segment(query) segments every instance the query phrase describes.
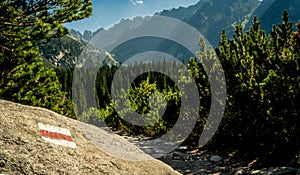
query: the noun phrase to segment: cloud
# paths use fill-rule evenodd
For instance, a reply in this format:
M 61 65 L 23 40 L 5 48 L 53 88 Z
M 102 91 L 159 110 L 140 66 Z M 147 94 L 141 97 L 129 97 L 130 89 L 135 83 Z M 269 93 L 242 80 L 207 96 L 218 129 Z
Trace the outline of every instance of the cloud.
M 133 5 L 140 5 L 144 4 L 144 1 L 142 0 L 130 0 Z
M 142 5 L 144 3 L 143 0 L 137 0 L 136 3 Z

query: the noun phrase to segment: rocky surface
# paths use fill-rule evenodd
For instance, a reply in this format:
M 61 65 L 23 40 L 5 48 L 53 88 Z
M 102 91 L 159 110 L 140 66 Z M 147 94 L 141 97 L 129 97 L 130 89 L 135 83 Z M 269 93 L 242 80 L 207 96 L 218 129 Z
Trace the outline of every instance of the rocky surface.
M 45 109 L 26 106 L 0 100 L 0 174 L 94 174 L 126 174 L 130 175 L 135 174 L 171 175 L 179 174 L 169 166 L 156 159 L 150 158 L 136 147 L 122 138 L 113 134 L 109 134 L 98 128 L 72 120 Z M 71 133 L 73 139 L 77 146 L 76 149 L 57 145 L 50 143 L 41 138 L 40 132 L 37 123 L 41 123 L 49 125 L 68 129 Z M 139 160 L 132 161 L 111 155 L 103 149 L 114 150 L 119 154 L 124 153 L 123 156 L 127 157 L 134 154 Z M 87 130 L 89 133 L 89 139 L 86 135 Z M 85 131 L 81 130 L 84 125 Z M 102 144 L 102 148 L 97 146 Z M 92 143 L 90 139 L 94 139 Z
M 158 159 L 164 162 L 180 173 L 190 175 L 236 175 L 296 175 L 300 175 L 300 168 L 297 172 L 297 169 L 289 167 L 270 167 L 258 169 L 253 168 L 252 165 L 256 160 L 250 162 L 246 161 L 239 157 L 234 154 L 222 155 L 223 156 L 216 155 L 217 153 L 209 152 L 211 151 L 196 148 L 192 149 L 187 146 L 178 146 L 175 150 L 168 153 L 162 156 Z M 119 135 L 136 145 L 142 150 L 146 153 L 152 155 L 157 156 L 160 152 L 164 152 L 163 148 L 159 147 L 155 145 L 143 144 L 145 140 L 151 139 L 147 137 L 138 136 L 134 136 L 123 133 L 119 133 Z M 156 142 L 165 142 L 160 139 L 156 139 Z

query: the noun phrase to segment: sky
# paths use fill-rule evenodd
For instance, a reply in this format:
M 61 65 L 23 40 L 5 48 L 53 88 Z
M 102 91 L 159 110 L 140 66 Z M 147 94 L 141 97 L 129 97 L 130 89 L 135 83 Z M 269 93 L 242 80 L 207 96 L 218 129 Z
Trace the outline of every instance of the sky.
M 152 15 L 165 9 L 177 8 L 181 6 L 182 7 L 186 7 L 190 5 L 196 4 L 199 0 L 92 0 L 93 6 L 93 14 L 90 18 L 66 24 L 64 25 L 70 29 L 72 28 L 81 32 L 83 32 L 86 30 L 95 31 L 100 28 L 106 28 L 112 27 L 116 23 L 117 23 L 122 19 L 133 18 L 131 17 L 141 16 Z

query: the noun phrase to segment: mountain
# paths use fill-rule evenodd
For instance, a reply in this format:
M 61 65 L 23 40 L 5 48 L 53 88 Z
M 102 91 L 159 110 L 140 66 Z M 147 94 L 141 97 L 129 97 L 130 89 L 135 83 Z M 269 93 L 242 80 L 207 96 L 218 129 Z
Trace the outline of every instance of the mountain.
M 255 11 L 250 18 L 251 19 L 253 19 L 255 15 L 256 16 L 259 18 L 265 13 L 276 0 L 263 0 L 261 3 L 261 4 Z M 246 29 L 249 29 L 252 24 L 251 22 L 248 22 L 245 26 Z M 279 13 L 282 14 L 282 12 Z
M 83 34 L 78 31 L 71 29 L 69 31 L 70 34 L 60 38 L 51 39 L 48 43 L 39 43 L 39 49 L 44 62 L 49 66 L 62 68 L 66 67 L 70 68 L 76 66 L 74 65 L 80 66 L 88 64 L 95 64 L 93 63 L 83 63 L 87 61 L 86 57 L 90 60 L 95 60 L 99 59 L 103 60 L 103 64 L 114 65 L 118 64 L 113 55 L 106 51 L 93 46 L 88 44 L 91 39 L 98 34 L 101 33 L 99 36 L 109 35 L 113 38 L 118 38 L 124 33 L 122 32 L 131 30 L 135 27 L 139 26 L 150 18 L 150 17 L 141 18 L 143 17 L 137 17 L 132 20 L 126 19 L 115 25 L 111 30 L 107 31 L 105 29 L 101 28 L 94 32 L 86 30 Z M 111 41 L 103 41 L 108 43 Z
M 235 25 L 242 24 L 246 30 L 250 28 L 254 16 L 258 17 L 262 24 L 261 28 L 268 32 L 272 29 L 272 25 L 280 23 L 282 14 L 286 8 L 289 12 L 291 21 L 295 24 L 300 18 L 300 1 L 298 0 L 218 0 L 201 0 L 194 5 L 187 7 L 180 7 L 176 9 L 164 10 L 155 14 L 155 16 L 165 16 L 174 18 L 185 22 L 192 26 L 202 33 L 209 42 L 214 48 L 218 47 L 218 43 L 220 39 L 220 34 L 225 28 L 228 38 L 233 37 Z M 153 17 L 146 16 L 148 17 L 138 17 L 131 19 L 125 19 L 108 30 L 102 29 L 96 32 L 91 32 L 87 31 L 79 36 L 77 32 L 71 32 L 72 35 L 78 38 L 89 40 L 97 35 L 98 40 L 108 45 L 117 40 L 125 36 L 145 30 L 154 29 L 155 25 L 149 25 L 151 22 Z M 153 39 L 146 39 L 142 40 L 141 38 L 132 41 L 131 45 L 123 45 L 115 50 L 114 53 L 116 60 L 121 62 L 134 55 L 146 51 L 153 50 L 170 54 L 178 58 L 188 60 L 190 55 L 188 52 L 183 52 L 181 47 L 164 39 L 158 40 L 157 38 Z M 142 48 L 147 48 L 146 50 Z
M 260 6 L 261 2 L 257 0 L 211 0 L 204 3 L 201 7 L 193 16 L 189 18 L 184 20 L 186 22 L 194 27 L 202 33 L 214 47 L 218 47 L 217 46 L 220 39 L 219 33 L 220 34 L 224 28 L 229 36 L 232 36 L 233 32 L 234 25 L 241 24 L 246 24 L 252 21 L 250 18 L 255 10 Z
M 84 41 L 88 41 L 90 40 L 97 34 L 103 30 L 105 29 L 103 28 L 101 28 L 99 29 L 94 32 L 88 31 L 90 30 L 85 30 L 83 34 L 80 33 L 80 32 L 73 29 L 69 30 L 70 35 L 71 35 L 77 39 Z
M 92 39 L 87 37 L 90 33 L 86 31 L 87 35 L 83 35 L 74 31 L 69 32 L 74 35 L 67 35 L 63 37 L 59 38 L 52 39 L 46 43 L 39 43 L 39 49 L 44 62 L 49 66 L 55 67 L 66 68 L 72 68 L 76 65 L 82 65 L 86 64 L 87 59 L 86 58 L 102 60 L 104 64 L 112 65 L 117 63 L 113 56 L 107 52 L 98 48 L 88 45 L 88 39 Z M 89 37 L 90 37 L 94 34 L 92 33 Z M 76 37 L 72 36 L 75 35 Z
M 219 39 L 219 35 L 224 27 L 227 31 L 232 31 L 233 25 L 243 22 L 248 21 L 253 12 L 261 3 L 260 1 L 256 0 L 200 0 L 197 4 L 187 7 L 181 7 L 176 9 L 166 10 L 158 13 L 154 16 L 162 16 L 171 17 L 185 22 L 196 28 L 198 30 L 206 37 L 213 47 L 217 47 Z M 186 62 L 195 53 L 191 53 L 186 49 L 179 45 L 171 41 L 161 38 L 147 38 L 145 37 L 132 40 L 130 44 L 120 45 L 113 53 L 117 61 L 122 62 L 135 55 L 145 51 L 156 51 L 166 53 Z M 155 24 L 153 18 L 154 17 L 135 17 L 137 18 L 123 20 L 118 24 L 107 30 L 102 30 L 97 36 L 97 40 L 108 45 L 113 45 L 113 42 L 118 40 L 124 36 L 130 36 L 136 33 L 150 29 L 160 24 Z M 142 58 L 143 61 L 149 58 Z M 161 60 L 166 58 L 157 58 Z
M 188 7 L 183 7 L 175 8 L 168 10 L 164 10 L 155 14 L 156 15 L 165 16 L 173 18 L 180 20 L 184 20 L 189 18 L 193 16 L 203 5 L 204 4 L 210 0 L 200 0 L 199 2 L 194 5 L 192 5 Z
M 290 21 L 292 21 L 295 27 L 296 21 L 297 23 L 299 19 L 300 21 L 300 1 L 298 0 L 276 0 L 271 4 L 269 8 L 262 13 L 260 17 L 259 15 L 259 19 L 261 22 L 261 28 L 269 32 L 271 31 L 271 26 L 274 24 L 280 24 L 281 22 L 281 18 L 284 10 L 288 10 L 290 19 Z

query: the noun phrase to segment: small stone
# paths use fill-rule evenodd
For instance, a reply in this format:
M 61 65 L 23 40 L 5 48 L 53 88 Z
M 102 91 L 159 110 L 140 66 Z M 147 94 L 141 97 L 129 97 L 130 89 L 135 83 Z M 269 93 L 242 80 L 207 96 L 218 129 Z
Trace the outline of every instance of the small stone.
M 0 160 L 0 166 L 1 168 L 5 167 L 6 162 L 4 160 Z
M 196 150 L 192 150 L 189 152 L 187 153 L 194 154 L 198 153 L 198 149 L 194 149 Z
M 219 156 L 212 156 L 210 159 L 210 161 L 214 162 L 218 162 L 222 160 L 223 159 Z
M 239 170 L 235 172 L 234 175 L 243 175 L 244 173 L 244 171 L 243 170 Z
M 182 150 L 188 150 L 188 146 L 181 146 L 177 149 L 180 150 L 184 151 Z
M 225 172 L 227 168 L 223 166 L 221 167 L 219 167 L 219 171 L 224 172 Z
M 261 172 L 261 170 L 255 170 L 251 171 L 251 174 L 255 175 L 256 174 L 260 174 Z
M 221 172 L 216 172 L 218 173 L 214 173 L 211 175 L 221 175 Z

